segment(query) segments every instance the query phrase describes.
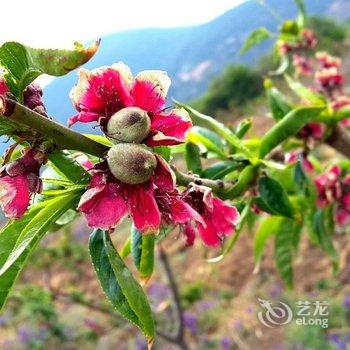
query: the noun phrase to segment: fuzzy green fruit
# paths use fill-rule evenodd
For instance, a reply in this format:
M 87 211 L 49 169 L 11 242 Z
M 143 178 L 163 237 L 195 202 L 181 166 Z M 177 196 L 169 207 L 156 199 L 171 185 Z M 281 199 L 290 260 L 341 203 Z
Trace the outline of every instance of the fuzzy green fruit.
M 126 143 L 120 143 L 112 146 L 107 155 L 107 160 L 110 170 L 116 179 L 128 184 L 138 184 L 148 181 L 153 174 L 157 164 L 157 160 L 153 153 L 144 146 L 136 144 Z
M 127 107 L 122 109 L 113 115 L 109 120 L 107 126 L 107 135 L 113 143 L 119 143 L 123 142 L 132 143 L 141 143 L 146 137 L 149 133 L 150 129 L 150 119 L 145 111 L 137 107 Z

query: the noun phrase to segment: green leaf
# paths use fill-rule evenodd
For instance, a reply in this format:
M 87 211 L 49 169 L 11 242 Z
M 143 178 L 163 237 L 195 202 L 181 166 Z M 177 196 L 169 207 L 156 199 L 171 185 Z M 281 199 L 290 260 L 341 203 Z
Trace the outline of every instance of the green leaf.
M 310 192 L 309 189 L 309 181 L 304 169 L 301 159 L 299 158 L 296 163 L 294 168 L 293 177 L 295 183 L 299 191 L 305 195 L 308 196 Z
M 293 217 L 293 208 L 288 196 L 285 190 L 280 183 L 271 178 L 265 176 L 259 179 L 258 184 L 259 191 L 261 198 L 266 205 L 272 212 L 277 213 L 283 216 L 288 217 Z
M 287 287 L 292 288 L 293 286 L 293 269 L 292 265 L 293 251 L 293 238 L 295 230 L 298 228 L 298 224 L 296 221 L 289 219 L 283 219 L 279 226 L 278 234 L 275 237 L 275 259 L 278 270 L 281 276 Z
M 295 2 L 299 10 L 298 17 L 297 16 L 297 21 L 299 28 L 303 28 L 305 24 L 306 12 L 304 0 L 295 0 Z
M 109 147 L 113 146 L 113 143 L 106 137 L 101 135 L 89 134 L 90 133 L 86 134 L 82 134 L 92 140 Z
M 214 132 L 203 127 L 193 127 L 187 134 L 187 140 L 195 144 L 202 144 L 207 150 L 217 154 L 225 158 L 225 154 L 223 150 L 223 146 L 221 138 Z
M 185 155 L 186 163 L 188 170 L 189 170 L 196 174 L 201 174 L 202 168 L 200 156 L 200 151 L 199 147 L 195 144 L 191 142 L 187 142 L 186 145 L 186 151 Z
M 70 194 L 65 196 L 59 197 L 35 205 L 20 219 L 15 221 L 11 221 L 0 231 L 0 241 L 1 247 L 0 262 L 2 267 L 0 271 L 0 309 L 2 308 L 13 285 L 31 253 L 36 247 L 38 243 L 54 222 L 65 212 L 69 209 L 75 206 L 79 196 Z
M 242 47 L 240 51 L 241 53 L 245 53 L 251 49 L 253 47 L 268 39 L 272 37 L 272 34 L 267 28 L 263 27 L 259 27 L 249 34 L 248 38 L 247 38 Z
M 278 216 L 268 216 L 263 218 L 256 232 L 254 240 L 254 255 L 255 263 L 261 262 L 260 261 L 263 253 L 267 240 L 272 234 L 276 234 L 282 221 L 282 218 Z
M 270 75 L 274 75 L 276 76 L 281 75 L 285 73 L 289 67 L 290 63 L 289 57 L 287 55 L 283 55 L 280 60 L 279 65 L 276 70 L 270 72 Z
M 154 323 L 151 310 L 146 297 L 141 286 L 137 282 L 132 275 L 115 249 L 107 232 L 100 230 L 95 230 L 91 235 L 89 241 L 89 246 L 91 258 L 97 275 L 103 290 L 106 295 L 117 311 L 125 318 L 141 329 L 148 339 L 150 344 L 155 336 Z
M 287 99 L 278 89 L 274 87 L 266 88 L 266 92 L 268 99 L 273 118 L 277 121 L 282 119 L 283 118 L 290 112 L 292 108 Z
M 241 171 L 237 180 L 235 184 L 229 189 L 224 193 L 220 195 L 225 199 L 232 199 L 240 195 L 246 191 L 249 185 L 255 177 L 257 173 L 257 167 L 252 165 L 248 165 Z
M 223 257 L 227 255 L 234 247 L 239 237 L 245 223 L 248 218 L 249 214 L 251 210 L 251 204 L 249 201 L 244 207 L 241 213 L 240 214 L 240 220 L 237 226 L 236 226 L 234 234 L 225 243 L 223 250 Z
M 336 270 L 338 269 L 339 259 L 338 253 L 334 247 L 332 240 L 332 225 L 329 224 L 329 219 L 326 214 L 327 214 L 326 210 L 318 209 L 314 215 L 312 225 L 312 227 L 316 235 L 318 242 L 320 246 L 328 255 L 331 259 L 333 263 L 334 269 Z M 329 209 L 329 214 L 332 215 L 332 208 Z M 327 223 L 327 218 L 328 220 L 328 226 Z
M 241 139 L 245 136 L 245 135 L 250 129 L 252 125 L 252 120 L 250 119 L 244 119 L 238 124 L 235 130 L 236 136 Z
M 303 127 L 309 122 L 315 119 L 324 109 L 324 107 L 300 107 L 291 111 L 281 120 L 277 123 L 265 134 L 261 140 L 260 149 L 260 158 L 264 157 L 272 150 L 288 138 L 294 135 Z
M 207 178 L 215 180 L 224 178 L 226 175 L 238 169 L 240 169 L 245 165 L 241 162 L 229 161 L 220 161 L 222 162 L 218 162 L 207 168 L 202 171 L 202 177 Z
M 231 145 L 235 147 L 240 151 L 245 154 L 251 156 L 250 151 L 245 147 L 240 139 L 228 128 L 223 124 L 211 117 L 203 114 L 199 112 L 193 108 L 185 104 L 175 101 L 176 105 L 181 107 L 185 109 L 190 115 L 194 124 L 195 125 L 204 127 L 212 130 L 227 141 Z
M 49 159 L 51 162 L 52 166 L 57 173 L 67 179 L 74 183 L 85 184 L 87 183 L 90 177 L 89 173 L 74 159 L 68 151 L 56 150 L 49 155 Z
M 87 48 L 85 48 L 80 44 L 76 44 L 74 50 L 57 50 L 35 49 L 21 44 L 17 42 L 7 42 L 0 47 L 0 64 L 5 70 L 5 79 L 12 93 L 21 101 L 22 99 L 22 93 L 27 86 L 42 74 L 48 74 L 54 76 L 61 76 L 66 74 L 87 62 L 95 53 L 99 46 L 99 42 L 96 42 Z
M 324 97 L 320 94 L 315 92 L 304 86 L 304 85 L 287 75 L 285 75 L 285 77 L 286 81 L 293 92 L 302 99 L 305 100 L 309 101 L 311 103 L 316 106 L 321 106 L 325 107 L 325 106 L 327 102 Z
M 158 147 L 153 147 L 153 151 L 158 154 L 162 156 L 168 163 L 171 157 L 171 151 L 172 151 L 170 147 L 168 146 L 156 146 Z
M 272 215 L 278 215 L 278 213 L 271 209 L 264 201 L 261 197 L 257 197 L 253 198 L 252 202 L 261 210 Z
M 143 280 L 148 280 L 151 275 L 152 275 L 154 266 L 154 256 L 155 238 L 154 234 L 143 235 L 132 225 L 131 232 L 131 253 L 135 264 L 140 274 L 140 278 Z

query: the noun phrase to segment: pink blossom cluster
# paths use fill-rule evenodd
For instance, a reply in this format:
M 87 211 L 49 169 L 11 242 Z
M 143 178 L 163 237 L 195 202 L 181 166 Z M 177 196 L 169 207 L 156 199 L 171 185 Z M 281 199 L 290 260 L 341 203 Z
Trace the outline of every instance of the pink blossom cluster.
M 126 153 L 111 160 L 112 153 L 108 152 L 107 156 L 98 163 L 94 164 L 84 155 L 79 155 L 76 159 L 91 175 L 89 186 L 81 198 L 77 209 L 85 215 L 89 226 L 104 229 L 114 229 L 124 217 L 130 216 L 136 228 L 144 234 L 157 233 L 162 226 L 178 226 L 185 236 L 188 246 L 192 244 L 197 233 L 206 245 L 214 246 L 219 244 L 224 236 L 232 234 L 239 219 L 239 214 L 236 208 L 213 196 L 210 188 L 192 183 L 182 191 L 176 185 L 176 177 L 169 165 L 161 155 L 155 153 L 153 147 L 177 145 L 185 141 L 186 133 L 192 125 L 191 120 L 186 110 L 177 108 L 171 109 L 166 108 L 166 97 L 170 84 L 170 80 L 166 73 L 161 71 L 143 71 L 134 78 L 126 65 L 118 63 L 108 67 L 104 67 L 90 71 L 83 69 L 79 70 L 79 83 L 72 89 L 71 98 L 77 112 L 68 122 L 70 126 L 78 122 L 96 122 L 108 138 L 115 144 L 111 149 L 120 149 Z M 24 214 L 30 204 L 31 194 L 41 192 L 40 167 L 47 161 L 47 155 L 37 147 L 27 147 L 22 156 L 14 161 L 4 164 L 0 174 L 0 203 L 7 217 L 18 218 Z M 41 100 L 42 92 L 35 86 L 29 86 L 24 93 L 25 106 L 45 115 L 45 108 Z M 3 78 L 0 82 L 0 94 L 7 94 L 9 90 Z M 139 131 L 138 127 L 143 132 L 134 139 L 129 140 L 131 134 Z M 134 176 L 133 181 L 128 179 L 128 171 L 132 171 Z M 143 181 L 142 177 L 146 172 L 150 173 Z M 119 138 L 127 138 L 129 141 L 120 141 Z M 123 177 L 118 177 L 122 169 Z M 141 168 L 146 164 L 149 168 Z
M 349 222 L 350 218 L 350 175 L 342 176 L 342 169 L 338 166 L 333 166 L 324 173 L 315 178 L 314 180 L 318 195 L 317 198 L 317 205 L 322 208 L 332 204 L 336 205 L 335 206 L 335 217 L 337 222 L 340 226 L 344 226 Z

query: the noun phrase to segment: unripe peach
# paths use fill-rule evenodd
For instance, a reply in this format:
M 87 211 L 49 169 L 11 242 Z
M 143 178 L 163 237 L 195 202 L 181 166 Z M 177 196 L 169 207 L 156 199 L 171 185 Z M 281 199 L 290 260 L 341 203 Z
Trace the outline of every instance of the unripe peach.
M 120 143 L 112 146 L 107 155 L 107 160 L 110 170 L 116 179 L 128 184 L 138 184 L 148 181 L 153 174 L 157 164 L 156 158 L 152 152 L 142 145 L 129 143 Z
M 127 107 L 120 110 L 111 117 L 108 122 L 107 127 L 107 135 L 113 143 L 127 142 L 128 143 L 141 143 L 145 138 L 148 134 L 150 130 L 150 119 L 145 111 L 137 107 Z

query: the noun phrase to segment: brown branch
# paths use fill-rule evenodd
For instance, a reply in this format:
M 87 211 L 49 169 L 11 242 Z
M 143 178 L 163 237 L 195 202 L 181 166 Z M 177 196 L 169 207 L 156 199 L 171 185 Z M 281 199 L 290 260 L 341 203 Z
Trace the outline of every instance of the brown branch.
M 52 139 L 55 145 L 59 149 L 63 149 L 81 151 L 101 158 L 108 151 L 108 147 L 94 141 L 81 134 L 74 131 L 40 114 L 5 96 L 0 96 L 0 115 L 3 115 L 35 131 L 35 134 L 37 134 L 48 139 Z
M 225 182 L 221 180 L 215 180 L 200 178 L 199 176 L 191 174 L 186 174 L 180 171 L 174 166 L 172 166 L 172 170 L 173 170 L 176 176 L 178 186 L 179 185 L 186 186 L 190 183 L 194 183 L 198 185 L 201 185 L 209 187 L 215 192 L 221 192 L 228 188 L 232 187 L 232 184 L 228 182 Z
M 338 124 L 336 125 L 335 125 L 330 136 L 327 138 L 326 142 L 329 146 L 333 148 L 343 155 L 348 158 L 350 158 L 350 134 L 345 128 Z
M 160 245 L 159 248 L 159 257 L 162 264 L 167 277 L 168 278 L 169 286 L 171 290 L 174 302 L 178 317 L 178 326 L 177 333 L 174 335 L 166 334 L 162 332 L 158 332 L 163 338 L 171 342 L 175 343 L 179 346 L 181 350 L 188 350 L 189 348 L 185 340 L 184 333 L 185 329 L 184 325 L 183 308 L 182 310 L 181 300 L 178 289 L 177 284 L 166 253 Z

